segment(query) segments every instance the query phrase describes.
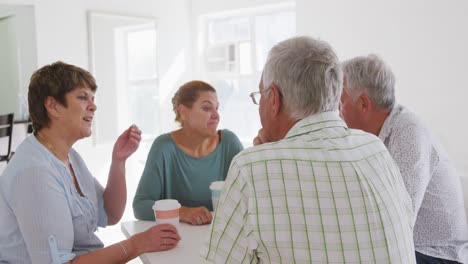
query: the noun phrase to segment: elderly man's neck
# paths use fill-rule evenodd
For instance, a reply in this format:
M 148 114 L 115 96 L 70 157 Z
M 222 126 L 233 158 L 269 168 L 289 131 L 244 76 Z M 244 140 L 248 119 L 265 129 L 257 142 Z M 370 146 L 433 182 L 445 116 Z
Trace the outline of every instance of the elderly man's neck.
M 279 119 L 278 117 L 277 125 L 274 127 L 276 128 L 275 131 L 274 136 L 275 134 L 275 140 L 273 141 L 277 141 L 285 138 L 290 129 L 298 122 L 301 120 L 299 119 L 292 119 L 290 118 L 286 115 L 282 115 Z
M 374 110 L 370 115 L 367 122 L 365 131 L 373 134 L 377 136 L 378 136 L 382 128 L 385 121 L 390 114 L 391 110 L 392 109 L 377 109 L 379 110 Z

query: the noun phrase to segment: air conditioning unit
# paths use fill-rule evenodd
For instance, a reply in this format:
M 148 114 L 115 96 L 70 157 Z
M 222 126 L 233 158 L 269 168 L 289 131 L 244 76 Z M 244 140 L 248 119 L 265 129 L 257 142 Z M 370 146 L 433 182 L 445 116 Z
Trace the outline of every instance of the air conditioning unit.
M 232 73 L 238 71 L 238 65 L 237 61 L 238 55 L 238 49 L 236 43 L 230 43 L 226 44 L 218 45 L 207 48 L 206 55 L 206 68 L 208 72 L 225 72 Z

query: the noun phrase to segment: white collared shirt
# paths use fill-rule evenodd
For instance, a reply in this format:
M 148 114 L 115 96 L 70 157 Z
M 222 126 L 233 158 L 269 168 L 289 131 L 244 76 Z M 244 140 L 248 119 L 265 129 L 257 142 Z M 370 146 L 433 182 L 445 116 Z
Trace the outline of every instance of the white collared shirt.
M 462 263 L 468 263 L 468 232 L 462 192 L 459 176 L 443 148 L 417 116 L 401 105 L 396 105 L 386 120 L 378 136 L 384 143 L 399 167 L 408 192 L 411 196 L 413 209 L 417 216 L 414 231 L 415 250 L 421 253 L 441 259 L 455 260 Z

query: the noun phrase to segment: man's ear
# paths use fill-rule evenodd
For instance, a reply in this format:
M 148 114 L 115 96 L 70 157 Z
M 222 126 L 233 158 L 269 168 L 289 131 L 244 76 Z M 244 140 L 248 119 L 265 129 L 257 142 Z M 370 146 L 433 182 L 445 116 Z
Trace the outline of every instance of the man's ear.
M 280 92 L 276 84 L 272 83 L 271 86 L 270 91 L 271 95 L 269 97 L 270 103 L 272 103 L 272 107 L 273 115 L 275 116 L 279 114 L 282 108 L 282 97 Z
M 357 104 L 359 108 L 360 111 L 365 114 L 365 113 L 369 113 L 373 109 L 373 105 L 371 100 L 368 95 L 364 94 L 363 94 L 358 97 Z
M 60 113 L 59 114 L 58 105 L 59 104 L 53 97 L 49 96 L 45 99 L 44 106 L 51 117 L 58 117 Z

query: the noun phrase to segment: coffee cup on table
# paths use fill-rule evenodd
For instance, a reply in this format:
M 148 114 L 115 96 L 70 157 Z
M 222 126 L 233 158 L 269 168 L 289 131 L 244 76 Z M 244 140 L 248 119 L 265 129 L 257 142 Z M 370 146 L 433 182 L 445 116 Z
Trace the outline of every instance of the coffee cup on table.
M 212 198 L 213 211 L 215 211 L 218 203 L 219 198 L 224 186 L 224 181 L 216 181 L 211 183 L 209 189 L 210 187 Z
M 177 200 L 173 199 L 164 199 L 156 201 L 155 202 L 152 208 L 154 212 L 155 217 L 156 225 L 166 223 L 174 225 L 177 228 L 179 225 L 179 210 L 181 206 L 179 202 Z

